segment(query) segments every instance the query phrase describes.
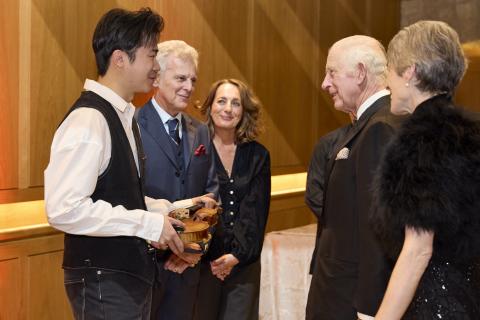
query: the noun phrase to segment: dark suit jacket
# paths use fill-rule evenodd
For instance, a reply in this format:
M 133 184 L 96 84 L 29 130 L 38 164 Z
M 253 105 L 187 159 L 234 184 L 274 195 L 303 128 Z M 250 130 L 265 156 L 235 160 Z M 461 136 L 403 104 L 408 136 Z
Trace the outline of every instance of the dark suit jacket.
M 186 114 L 182 114 L 182 140 L 179 147 L 183 150 L 183 160 L 178 154 L 178 147 L 174 145 L 151 101 L 150 101 L 136 113 L 146 158 L 145 167 L 145 194 L 150 197 L 166 199 L 172 202 L 177 200 L 199 196 L 211 192 L 218 200 L 218 191 L 219 185 L 214 163 L 213 147 L 208 127 L 204 124 Z M 196 292 L 195 288 L 199 281 L 200 273 L 199 264 L 194 268 L 188 268 L 180 275 L 163 269 L 163 261 L 168 257 L 168 253 L 160 253 L 158 266 L 157 281 L 153 291 L 152 312 L 152 319 L 191 319 L 194 305 Z M 178 301 L 182 301 L 182 307 L 178 308 Z M 202 144 L 205 151 L 200 151 Z
M 305 202 L 317 218 L 318 223 L 317 225 L 316 244 L 315 248 L 317 248 L 322 228 L 320 221 L 323 212 L 325 184 L 325 175 L 327 167 L 327 164 L 334 154 L 333 153 L 337 145 L 351 127 L 351 125 L 346 125 L 330 132 L 320 138 L 314 149 L 308 169 L 305 197 Z M 312 257 L 310 269 L 310 273 L 313 272 L 316 250 L 314 250 Z
M 146 157 L 145 170 L 145 193 L 148 197 L 165 199 L 172 201 L 199 196 L 211 192 L 218 196 L 218 181 L 214 164 L 210 134 L 207 126 L 199 121 L 185 114 L 182 118 L 182 141 L 185 173 L 183 176 L 179 174 L 180 166 L 170 142 L 170 138 L 163 125 L 160 117 L 150 101 L 137 112 L 137 119 L 140 129 L 143 146 Z M 196 156 L 195 152 L 202 144 L 205 148 L 205 153 Z
M 375 171 L 379 164 L 384 149 L 399 125 L 399 119 L 390 113 L 390 97 L 386 96 L 379 99 L 364 112 L 361 117 L 336 147 L 332 157 L 327 165 L 326 176 L 324 211 L 320 221 L 323 227 L 315 258 L 316 267 L 313 273 L 328 273 L 332 270 L 322 270 L 329 262 L 339 265 L 344 265 L 349 275 L 353 274 L 352 281 L 356 282 L 351 286 L 354 290 L 352 299 L 354 308 L 359 312 L 366 314 L 374 315 L 382 299 L 391 271 L 386 258 L 378 244 L 368 222 L 368 218 L 372 200 L 372 184 Z M 336 160 L 336 156 L 344 147 L 349 149 L 348 158 Z

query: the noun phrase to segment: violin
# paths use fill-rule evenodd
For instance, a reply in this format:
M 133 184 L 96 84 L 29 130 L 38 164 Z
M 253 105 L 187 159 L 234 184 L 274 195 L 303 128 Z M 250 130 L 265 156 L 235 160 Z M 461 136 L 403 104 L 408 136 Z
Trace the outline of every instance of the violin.
M 185 228 L 174 226 L 181 240 L 185 243 L 200 243 L 198 242 L 208 243 L 211 239 L 211 228 L 217 224 L 218 220 L 218 215 L 222 212 L 222 208 L 219 207 L 213 208 L 196 207 L 188 209 L 176 209 L 168 215 L 185 223 Z
M 184 243 L 199 242 L 201 241 L 206 242 L 209 240 L 209 226 L 208 222 L 202 221 L 196 221 L 191 218 L 188 218 L 181 221 L 185 224 L 185 229 L 177 231 L 180 238 Z

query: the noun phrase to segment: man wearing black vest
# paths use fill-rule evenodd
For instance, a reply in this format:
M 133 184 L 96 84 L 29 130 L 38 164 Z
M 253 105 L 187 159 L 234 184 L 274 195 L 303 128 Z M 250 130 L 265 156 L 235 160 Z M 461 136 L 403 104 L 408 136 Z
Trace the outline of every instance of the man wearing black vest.
M 63 265 L 66 291 L 76 319 L 149 319 L 152 287 L 155 274 L 154 248 L 169 248 L 177 254 L 183 253 L 183 244 L 171 224 L 182 225 L 179 221 L 163 216 L 173 209 L 187 204 L 203 202 L 201 198 L 176 203 L 144 197 L 142 186 L 144 157 L 137 124 L 133 118 L 134 108 L 131 102 L 136 92 L 150 92 L 159 68 L 156 58 L 158 37 L 163 27 L 163 18 L 149 9 L 132 12 L 120 9 L 112 9 L 101 18 L 95 30 L 92 43 L 99 75 L 97 81 L 86 79 L 82 94 L 69 111 L 55 133 L 51 149 L 50 161 L 45 173 L 45 200 L 48 219 L 52 226 L 65 232 L 65 245 Z
M 139 110 L 137 116 L 146 158 L 145 193 L 149 197 L 166 199 L 172 201 L 208 194 L 215 198 L 218 194 L 218 181 L 214 165 L 212 144 L 208 127 L 185 112 L 194 90 L 197 77 L 198 54 L 195 49 L 183 41 L 177 40 L 169 40 L 158 44 L 157 60 L 161 68 L 153 85 L 156 89 L 154 97 Z M 168 252 L 160 252 L 158 263 L 158 281 L 154 284 L 152 307 L 152 319 L 191 320 L 200 276 L 200 266 L 182 259 L 186 254 L 179 257 Z M 200 249 L 198 244 L 188 245 L 195 246 Z M 211 205 L 215 205 L 213 198 Z

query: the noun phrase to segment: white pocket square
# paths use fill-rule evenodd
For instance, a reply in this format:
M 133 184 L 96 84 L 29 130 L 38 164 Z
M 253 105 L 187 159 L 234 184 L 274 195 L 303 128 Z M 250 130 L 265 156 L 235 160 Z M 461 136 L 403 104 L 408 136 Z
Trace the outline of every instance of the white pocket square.
M 349 155 L 349 149 L 346 147 L 342 148 L 337 154 L 335 160 L 348 159 Z

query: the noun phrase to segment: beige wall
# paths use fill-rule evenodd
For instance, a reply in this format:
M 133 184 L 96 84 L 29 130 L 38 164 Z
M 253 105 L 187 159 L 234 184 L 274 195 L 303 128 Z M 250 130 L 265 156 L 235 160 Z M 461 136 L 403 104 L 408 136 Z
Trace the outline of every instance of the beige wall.
M 329 98 L 322 93 L 320 86 L 324 72 L 325 57 L 331 43 L 345 36 L 361 33 L 373 35 L 386 43 L 399 26 L 399 1 L 370 0 L 366 1 L 344 0 L 340 1 L 312 0 L 179 0 L 172 1 L 27 0 L 1 0 L 0 8 L 0 202 L 42 198 L 43 171 L 48 162 L 50 144 L 55 128 L 78 94 L 86 77 L 95 78 L 95 67 L 90 45 L 92 32 L 99 17 L 110 8 L 118 6 L 133 9 L 148 5 L 165 17 L 166 26 L 161 39 L 183 39 L 197 48 L 201 55 L 198 85 L 193 100 L 202 101 L 211 83 L 221 78 L 232 77 L 244 80 L 252 86 L 264 103 L 267 129 L 261 140 L 271 151 L 273 174 L 304 171 L 308 163 L 312 147 L 319 136 L 347 121 L 345 116 L 333 110 Z M 143 102 L 147 97 L 136 98 L 137 103 Z M 198 114 L 192 107 L 191 112 Z

